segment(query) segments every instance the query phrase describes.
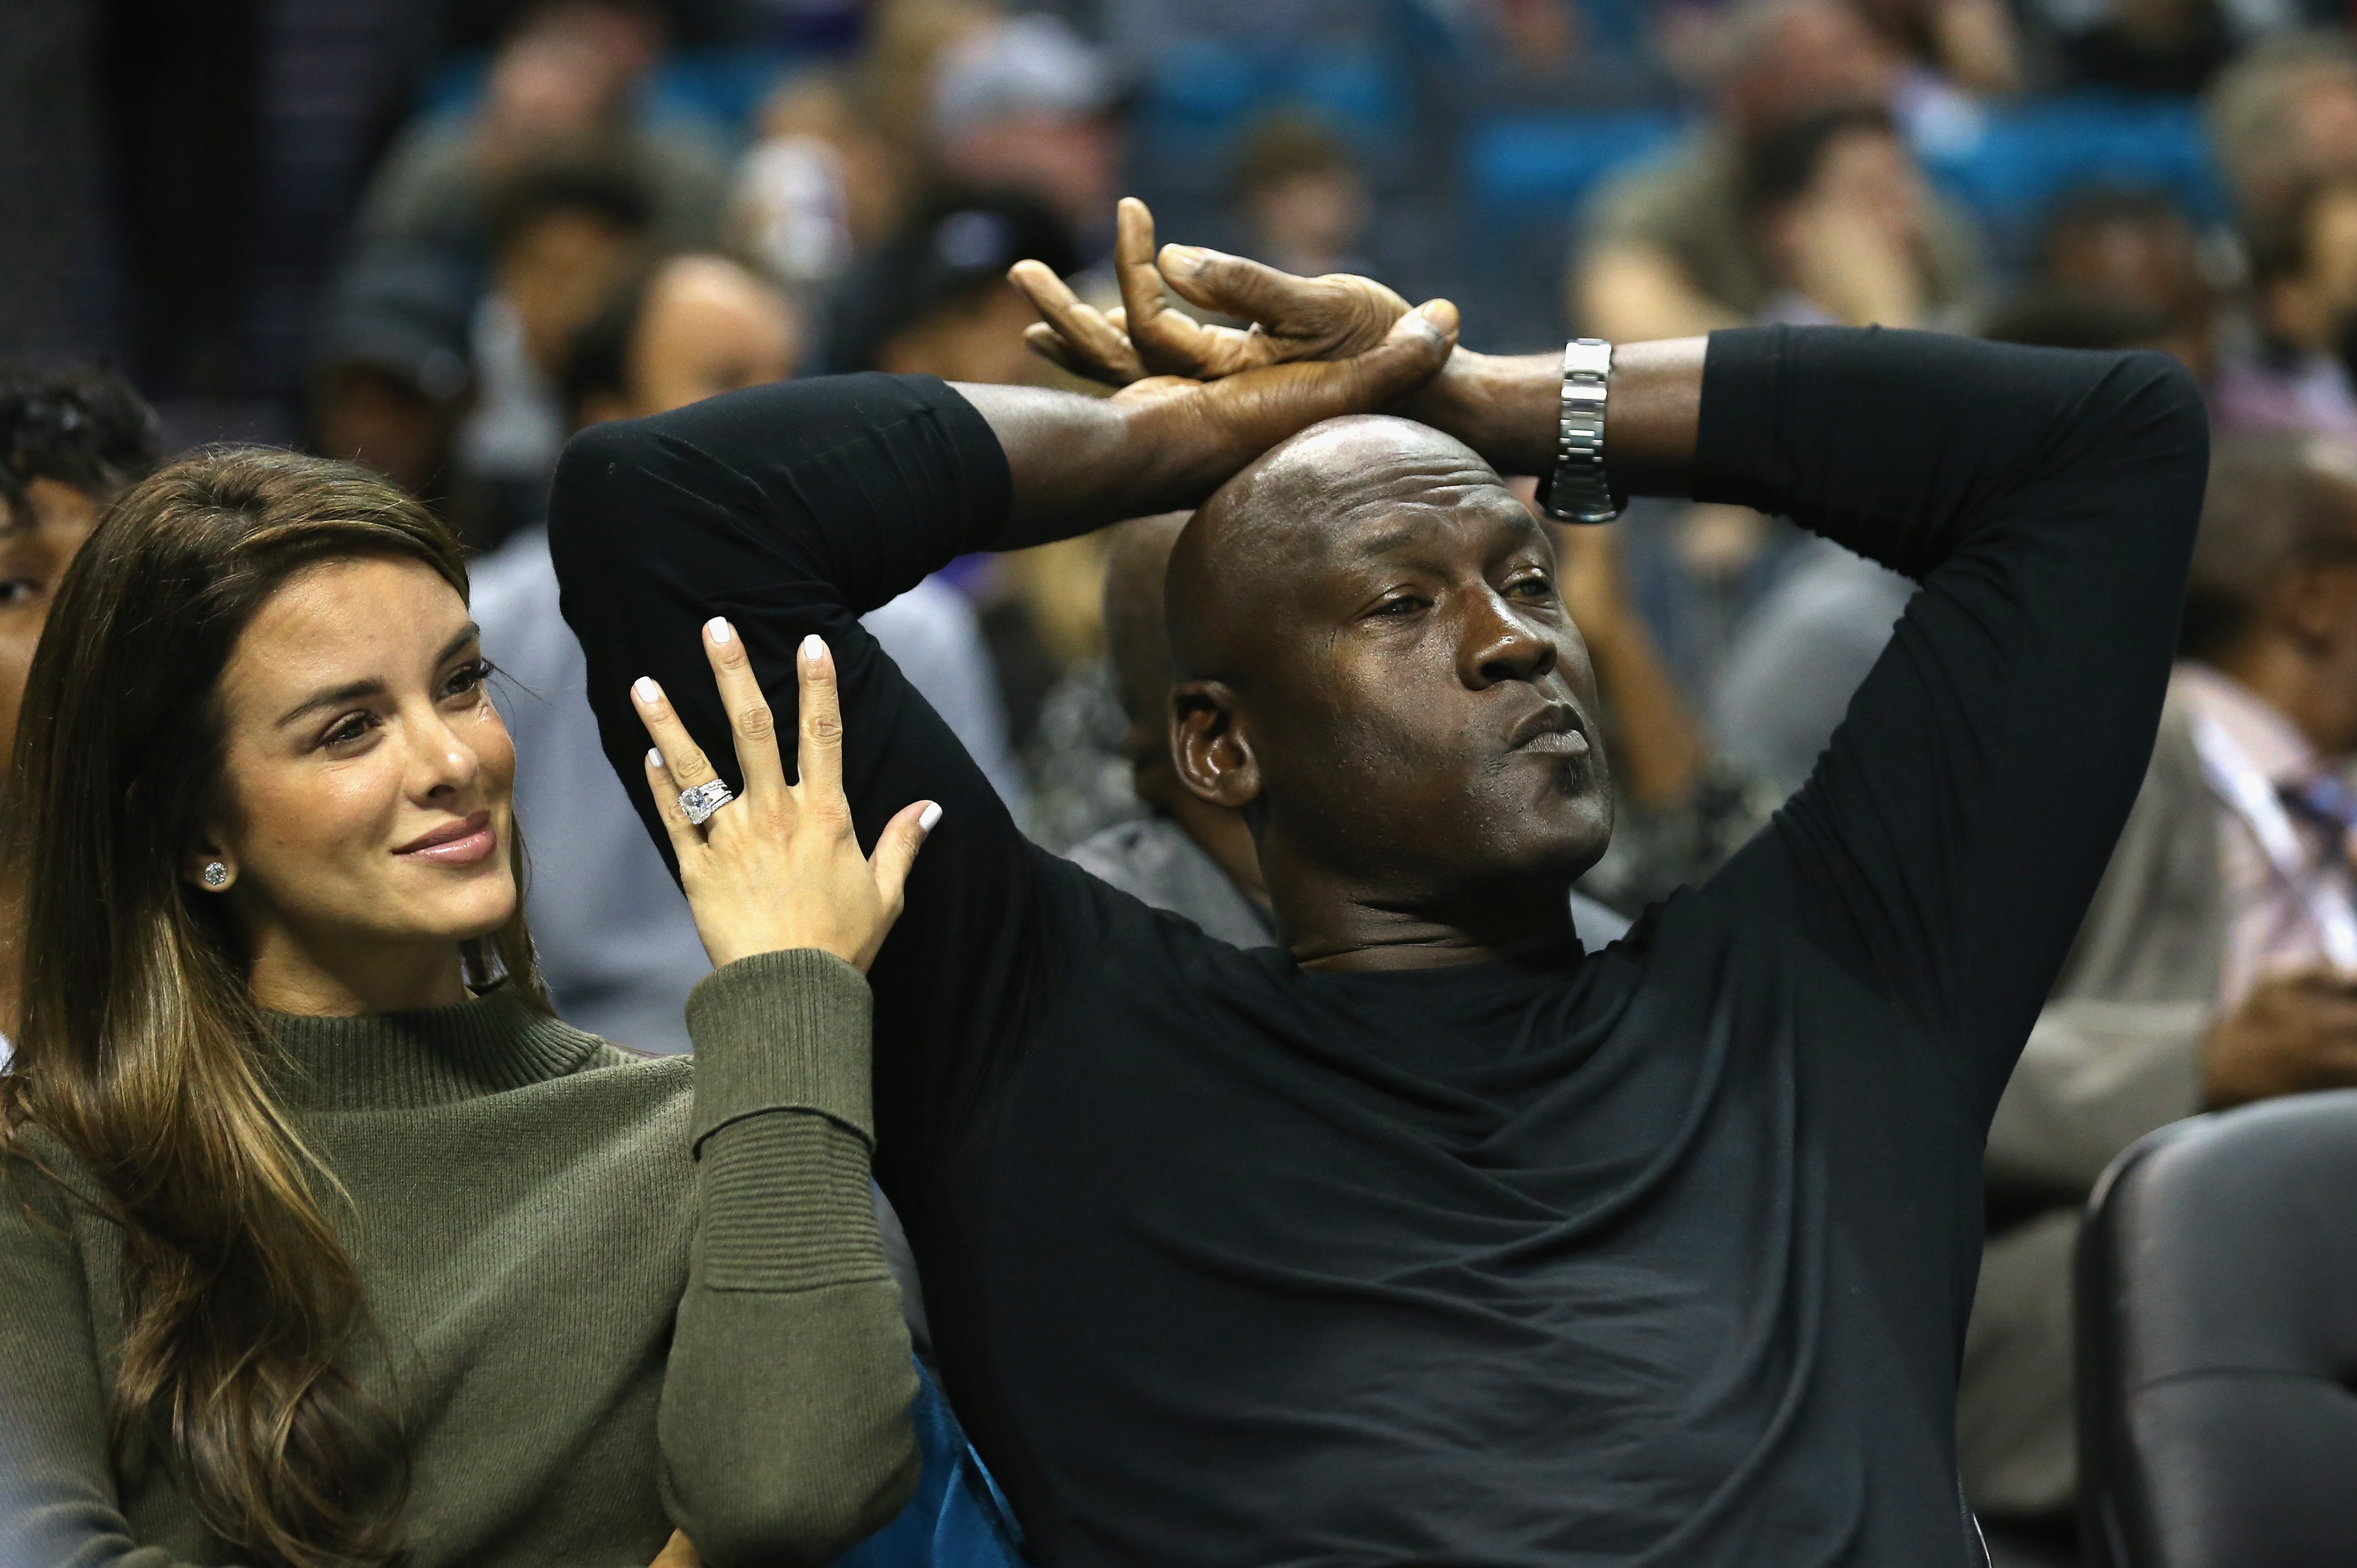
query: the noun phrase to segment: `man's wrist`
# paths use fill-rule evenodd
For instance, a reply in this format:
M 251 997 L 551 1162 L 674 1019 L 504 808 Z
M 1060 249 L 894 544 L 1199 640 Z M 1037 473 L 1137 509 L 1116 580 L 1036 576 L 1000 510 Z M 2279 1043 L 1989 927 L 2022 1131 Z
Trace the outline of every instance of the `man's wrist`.
M 1552 467 L 1559 435 L 1560 355 L 1492 356 L 1458 348 L 1439 372 L 1405 406 L 1405 414 L 1465 442 L 1502 474 L 1543 476 Z

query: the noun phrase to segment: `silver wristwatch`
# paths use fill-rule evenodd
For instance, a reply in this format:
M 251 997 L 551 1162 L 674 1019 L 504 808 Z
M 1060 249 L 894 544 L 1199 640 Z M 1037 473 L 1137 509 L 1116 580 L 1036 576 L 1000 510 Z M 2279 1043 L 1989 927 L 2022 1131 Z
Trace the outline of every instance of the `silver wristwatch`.
M 1620 514 L 1603 468 L 1604 423 L 1613 347 L 1601 339 L 1583 338 L 1567 342 L 1563 360 L 1558 446 L 1555 466 L 1540 486 L 1538 500 L 1549 516 L 1565 522 L 1598 523 L 1611 521 Z

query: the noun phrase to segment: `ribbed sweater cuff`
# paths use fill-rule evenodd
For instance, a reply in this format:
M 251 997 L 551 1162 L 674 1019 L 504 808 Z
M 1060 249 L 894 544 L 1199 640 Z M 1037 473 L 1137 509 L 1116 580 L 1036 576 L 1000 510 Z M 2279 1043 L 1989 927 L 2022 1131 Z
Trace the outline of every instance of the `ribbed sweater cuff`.
M 871 996 L 866 979 L 848 964 L 816 949 L 763 953 L 732 962 L 702 980 L 687 998 L 686 1023 L 696 1054 L 693 1139 L 697 1148 L 716 1130 L 747 1117 L 778 1110 L 812 1110 L 836 1121 L 873 1144 L 870 1078 Z

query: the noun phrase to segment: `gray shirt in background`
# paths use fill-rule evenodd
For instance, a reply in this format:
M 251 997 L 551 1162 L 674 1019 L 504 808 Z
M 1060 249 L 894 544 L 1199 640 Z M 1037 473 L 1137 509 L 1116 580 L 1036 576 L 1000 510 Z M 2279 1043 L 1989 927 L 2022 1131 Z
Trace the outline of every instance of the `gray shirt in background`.
M 533 528 L 472 565 L 472 607 L 487 657 L 507 678 L 495 683 L 495 700 L 516 742 L 516 811 L 530 863 L 526 905 L 544 979 L 559 1015 L 576 1028 L 644 1050 L 673 1055 L 690 1048 L 683 1013 L 687 992 L 711 969 L 687 906 L 606 757 L 587 696 L 585 657 L 562 615 L 544 530 Z M 863 618 L 885 649 L 961 740 L 1020 821 L 1027 807 L 1022 775 L 1012 757 L 990 664 L 972 607 L 954 588 L 930 580 Z

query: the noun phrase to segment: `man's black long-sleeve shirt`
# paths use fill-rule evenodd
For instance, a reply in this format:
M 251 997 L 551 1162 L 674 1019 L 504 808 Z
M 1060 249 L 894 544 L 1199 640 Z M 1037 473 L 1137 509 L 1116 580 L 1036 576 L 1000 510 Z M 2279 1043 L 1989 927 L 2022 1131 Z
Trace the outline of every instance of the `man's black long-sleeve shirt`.
M 996 542 L 1010 507 L 1006 461 L 981 415 L 939 381 L 858 376 L 762 388 L 576 437 L 557 477 L 553 543 L 612 760 L 636 793 L 645 738 L 624 694 L 633 676 L 656 674 L 726 775 L 727 733 L 695 632 L 715 613 L 734 619 L 785 719 L 797 640 L 815 630 L 836 650 L 846 718 L 845 777 L 864 841 L 914 798 L 946 807 L 909 882 L 907 910 L 874 967 L 878 1170 L 915 1242 L 949 1391 L 1046 1563 L 1094 1564 L 1930 1565 L 1978 1561 L 1954 1480 L 1953 1386 L 1977 1264 L 1984 1130 L 2135 793 L 2155 729 L 2203 478 L 2207 435 L 2197 392 L 2169 360 L 2007 349 L 1921 335 L 1766 328 L 1715 336 L 1704 386 L 1695 493 L 1788 515 L 1923 583 L 1811 781 L 1721 874 L 1657 908 L 1620 944 L 1549 966 L 1501 961 L 1404 973 L 1306 972 L 1281 950 L 1230 949 L 1028 845 L 967 757 L 856 620 L 955 555 Z

